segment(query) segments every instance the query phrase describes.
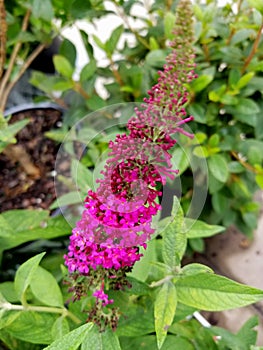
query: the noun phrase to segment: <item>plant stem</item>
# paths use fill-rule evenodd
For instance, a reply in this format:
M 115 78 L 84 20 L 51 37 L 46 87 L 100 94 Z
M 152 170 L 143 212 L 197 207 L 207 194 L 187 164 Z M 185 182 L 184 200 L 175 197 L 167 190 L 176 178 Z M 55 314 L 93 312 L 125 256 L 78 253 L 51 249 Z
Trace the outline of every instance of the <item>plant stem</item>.
M 262 23 L 259 29 L 255 40 L 251 51 L 249 55 L 246 59 L 243 66 L 241 73 L 243 74 L 246 70 L 252 59 L 256 53 L 261 37 L 263 28 L 263 23 Z
M 6 57 L 6 36 L 7 28 L 6 17 L 6 13 L 4 4 L 4 0 L 0 0 L 0 77 L 1 79 L 4 69 L 4 68 Z
M 9 80 L 15 64 L 17 57 L 22 45 L 22 41 L 18 41 L 13 48 L 9 63 L 0 85 L 0 93 L 1 99 L 0 108 L 0 112 L 4 112 L 5 106 L 4 102 L 2 99 L 3 94 L 6 88 L 6 86 Z M 29 9 L 28 9 L 25 15 L 22 23 L 21 32 L 23 32 L 27 29 L 31 12 Z
M 83 97 L 86 99 L 89 99 L 90 97 L 90 96 L 83 88 L 79 82 L 74 82 L 74 86 L 73 89 L 77 92 Z
M 82 321 L 76 316 L 67 309 L 65 308 L 48 307 L 42 306 L 24 305 L 26 306 L 20 305 L 15 305 L 8 302 L 6 302 L 1 305 L 4 310 L 13 311 L 29 311 L 42 312 L 60 314 L 63 316 L 68 317 L 74 322 L 77 324 L 81 323 Z
M 111 69 L 116 80 L 120 86 L 123 86 L 124 84 L 120 74 L 119 74 L 118 70 L 114 67 L 114 63 L 112 57 L 109 57 Z
M 231 155 L 243 166 L 248 170 L 254 173 L 254 174 L 258 174 L 259 172 L 251 165 L 242 159 L 236 152 L 232 151 L 231 150 Z
M 11 91 L 15 85 L 29 67 L 30 65 L 34 60 L 46 46 L 46 44 L 40 44 L 29 56 L 22 66 L 21 67 L 18 73 L 13 80 L 8 83 L 6 87 L 4 92 L 2 93 L 2 97 L 1 101 L 0 110 L 4 111 L 7 101 L 9 95 Z

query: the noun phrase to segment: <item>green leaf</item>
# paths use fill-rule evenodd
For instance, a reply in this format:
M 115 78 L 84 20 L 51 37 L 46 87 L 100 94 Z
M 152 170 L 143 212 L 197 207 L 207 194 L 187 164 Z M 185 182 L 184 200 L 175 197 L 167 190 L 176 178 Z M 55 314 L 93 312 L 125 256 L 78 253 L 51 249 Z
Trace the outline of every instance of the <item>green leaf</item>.
M 13 322 L 7 327 L 4 329 L 14 337 L 23 341 L 35 344 L 50 344 L 52 340 L 51 334 L 51 330 L 57 316 L 54 314 L 27 311 L 25 312 L 20 312 L 19 316 L 16 318 L 15 322 Z
M 151 51 L 146 55 L 146 63 L 152 67 L 157 68 L 159 68 L 163 66 L 164 65 L 167 52 L 164 52 L 166 51 L 159 49 L 161 50 L 157 50 Z
M 263 15 L 263 4 L 261 0 L 248 0 L 249 5 L 255 8 L 256 9 Z
M 193 154 L 198 157 L 201 158 L 207 158 L 209 156 L 209 152 L 206 146 L 198 146 L 194 148 Z
M 15 289 L 17 294 L 21 301 L 23 300 L 23 296 L 31 282 L 34 277 L 35 272 L 41 260 L 45 254 L 45 252 L 43 252 L 31 258 L 21 265 L 18 269 L 16 273 L 14 282 L 15 284 Z
M 202 264 L 196 263 L 190 263 L 192 264 L 185 265 L 182 269 L 181 271 L 183 275 L 195 275 L 201 273 L 213 273 L 213 270 L 207 266 Z
M 93 188 L 93 173 L 87 168 L 79 161 L 75 159 L 73 159 L 71 165 L 71 175 L 77 187 L 81 192 L 86 194 L 89 189 Z
M 105 332 L 100 332 L 97 326 L 94 326 L 88 333 L 83 342 L 81 346 L 81 350 L 87 350 L 91 349 L 102 350 L 121 350 L 120 344 L 117 336 L 116 333 L 111 330 L 111 329 L 107 328 Z
M 3 231 L 9 234 L 5 235 L 7 236 L 0 235 L 0 250 L 10 249 L 19 245 L 26 242 L 35 240 L 40 239 L 49 239 L 64 236 L 70 234 L 71 230 L 70 226 L 63 216 L 57 216 L 49 219 L 49 211 L 40 210 L 31 210 L 19 209 L 17 210 L 12 210 L 5 212 L 0 215 L 0 227 L 2 222 L 8 223 L 9 231 Z
M 16 311 L 16 313 L 14 310 L 10 311 L 8 311 L 4 308 L 2 308 L 1 301 L 2 297 L 0 293 L 0 331 L 1 329 L 2 330 L 10 325 L 19 317 L 20 313 L 20 311 Z M 1 338 L 1 331 L 0 332 L 0 340 Z
M 49 346 L 44 348 L 43 350 L 77 350 L 84 340 L 87 337 L 94 326 L 94 325 L 90 323 L 86 323 L 67 334 L 61 339 L 59 339 L 55 341 L 50 345 Z
M 262 189 L 263 189 L 263 174 L 257 174 L 255 177 L 256 182 L 258 186 Z
M 95 111 L 102 108 L 106 106 L 106 103 L 104 99 L 99 96 L 95 94 L 93 94 L 86 102 L 87 107 L 92 110 Z
M 66 58 L 70 63 L 73 68 L 75 65 L 77 53 L 75 45 L 69 40 L 65 38 L 64 38 L 59 48 L 59 55 L 60 55 Z
M 253 316 L 241 327 L 242 328 L 238 331 L 237 336 L 243 345 L 248 347 L 253 344 L 254 345 L 256 344 L 257 336 L 257 332 L 254 328 L 258 326 L 259 323 L 258 316 Z
M 231 44 L 233 45 L 237 45 L 235 44 L 242 42 L 251 37 L 255 36 L 255 30 L 251 29 L 243 28 L 239 30 L 238 30 L 233 36 L 231 40 Z
M 188 239 L 195 238 L 203 238 L 210 237 L 224 231 L 226 229 L 222 226 L 216 225 L 210 225 L 202 221 L 198 220 L 194 220 L 189 218 L 184 218 L 185 221 L 186 235 Z
M 164 27 L 165 37 L 170 40 L 172 40 L 174 37 L 173 30 L 175 22 L 175 17 L 174 13 L 170 12 L 166 12 L 165 14 L 164 21 Z
M 241 284 L 219 275 L 203 273 L 199 273 L 199 274 L 181 277 L 176 283 L 176 289 L 179 302 L 202 310 L 213 311 L 219 311 L 241 307 L 251 304 L 263 299 L 263 291 Z
M 11 303 L 16 303 L 20 300 L 19 299 L 15 290 L 14 283 L 15 282 L 8 281 L 0 283 L 0 292 L 3 296 L 5 298 Z
M 201 75 L 191 83 L 191 89 L 196 93 L 201 91 L 205 89 L 213 80 L 213 76 L 211 75 Z
M 237 106 L 235 107 L 234 114 L 237 115 L 239 114 L 250 115 L 256 114 L 260 112 L 260 109 L 258 105 L 254 100 L 247 98 L 239 98 Z
M 64 77 L 68 78 L 72 78 L 72 76 L 74 72 L 74 68 L 66 57 L 59 55 L 55 55 L 54 57 L 53 55 L 53 60 L 55 67 L 56 71 L 62 75 Z
M 64 316 L 60 316 L 62 317 L 57 318 L 52 327 L 51 333 L 52 335 L 53 340 L 55 340 L 63 338 L 70 330 L 69 325 L 67 320 Z
M 165 282 L 162 286 L 157 295 L 154 304 L 155 329 L 156 332 L 158 349 L 161 349 L 167 335 L 167 332 L 172 323 L 175 314 L 177 302 L 176 290 L 174 285 L 170 282 Z
M 29 119 L 24 119 L 9 125 L 5 128 L 0 130 L 0 153 L 4 150 L 7 145 L 11 143 L 15 143 L 16 141 L 15 137 L 14 136 L 25 126 L 29 123 Z
M 76 191 L 72 191 L 72 192 L 67 193 L 59 197 L 53 202 L 49 208 L 52 210 L 61 207 L 74 204 L 81 203 L 82 203 L 84 199 L 80 192 Z
M 229 174 L 227 161 L 225 159 L 223 155 L 219 154 L 215 154 L 208 158 L 208 167 L 213 176 L 219 181 L 223 183 L 224 183 L 227 181 L 228 177 Z
M 97 69 L 96 62 L 95 60 L 92 60 L 84 66 L 81 71 L 80 76 L 80 80 L 82 83 L 88 80 L 92 77 L 93 77 Z
M 97 45 L 98 47 L 104 51 L 105 51 L 106 47 L 106 44 L 105 44 L 101 41 L 99 37 L 98 37 L 94 34 L 93 33 L 92 37 L 94 41 Z
M 178 257 L 180 261 L 184 254 L 186 248 L 187 240 L 185 232 L 183 228 L 184 221 L 184 217 L 182 209 L 178 200 L 175 196 L 174 198 L 173 207 L 171 216 L 172 220 L 165 228 L 162 233 L 163 239 L 163 243 L 162 254 L 164 261 L 169 267 L 173 268 L 179 264 Z
M 105 45 L 105 50 L 110 57 L 111 57 L 114 52 L 115 51 L 120 38 L 122 34 L 124 29 L 123 25 L 121 25 L 114 29 L 110 37 L 107 41 Z
M 176 147 L 172 155 L 172 159 L 171 160 L 173 165 L 173 169 L 178 169 L 179 171 L 179 173 L 180 177 L 187 168 L 188 168 L 189 164 L 189 159 L 185 151 L 182 148 Z
M 154 315 L 153 306 L 151 302 L 147 307 L 132 303 L 128 307 L 124 314 L 120 318 L 116 332 L 117 336 L 135 337 L 155 332 L 154 331 Z
M 38 265 L 35 271 L 34 271 L 32 279 L 30 283 L 31 290 L 35 297 L 41 302 L 46 305 L 50 306 L 59 307 L 63 307 L 63 299 L 61 291 L 54 276 L 51 273 L 39 266 Z
M 254 77 L 255 73 L 254 72 L 250 72 L 241 77 L 239 81 L 238 82 L 237 81 L 236 88 L 240 89 L 246 86 L 253 77 Z
M 35 18 L 39 18 L 49 22 L 53 19 L 54 15 L 54 13 L 51 1 L 49 0 L 33 0 L 32 9 L 32 14 Z
M 189 245 L 194 252 L 203 253 L 205 249 L 205 247 L 204 240 L 201 238 L 192 238 L 188 240 L 189 244 Z
M 156 240 L 152 240 L 147 243 L 147 248 L 145 251 L 141 246 L 140 250 L 140 253 L 144 254 L 143 255 L 141 259 L 137 262 L 135 264 L 133 268 L 131 273 L 129 273 L 129 276 L 133 277 L 140 281 L 145 282 L 147 279 L 151 269 L 151 263 L 157 260 L 156 251 Z

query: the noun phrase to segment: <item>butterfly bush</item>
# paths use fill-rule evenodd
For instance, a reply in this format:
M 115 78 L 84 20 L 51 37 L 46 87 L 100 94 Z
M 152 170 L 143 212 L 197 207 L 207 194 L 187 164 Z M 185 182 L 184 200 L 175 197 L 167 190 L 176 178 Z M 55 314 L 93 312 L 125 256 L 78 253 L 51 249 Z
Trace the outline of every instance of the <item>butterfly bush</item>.
M 186 86 L 196 77 L 192 44 L 193 38 L 191 5 L 189 0 L 181 0 L 177 8 L 176 22 L 173 33 L 175 39 L 169 43 L 171 51 L 167 58 L 163 70 L 158 72 L 158 82 L 150 90 L 140 107 L 134 109 L 134 115 L 128 122 L 127 127 L 128 133 L 119 135 L 109 143 L 109 157 L 102 173 L 103 177 L 98 180 L 98 190 L 94 191 L 89 191 L 85 203 L 85 208 L 80 219 L 73 230 L 65 259 L 71 278 L 71 286 L 70 291 L 74 292 L 74 300 L 80 299 L 84 295 L 88 295 L 92 289 L 95 302 L 89 313 L 88 320 L 97 323 L 101 328 L 108 324 L 114 329 L 117 325 L 118 317 L 118 309 L 113 307 L 107 308 L 107 312 L 103 311 L 106 306 L 113 303 L 106 292 L 109 288 L 119 290 L 129 285 L 126 275 L 141 257 L 139 247 L 147 248 L 147 243 L 154 231 L 152 227 L 152 219 L 161 210 L 160 199 L 163 192 L 159 190 L 166 182 L 167 177 L 173 178 L 179 171 L 172 168 L 171 155 L 168 151 L 177 143 L 173 134 L 180 133 L 193 137 L 181 127 L 193 118 L 187 116 L 185 107 L 189 100 L 189 96 Z

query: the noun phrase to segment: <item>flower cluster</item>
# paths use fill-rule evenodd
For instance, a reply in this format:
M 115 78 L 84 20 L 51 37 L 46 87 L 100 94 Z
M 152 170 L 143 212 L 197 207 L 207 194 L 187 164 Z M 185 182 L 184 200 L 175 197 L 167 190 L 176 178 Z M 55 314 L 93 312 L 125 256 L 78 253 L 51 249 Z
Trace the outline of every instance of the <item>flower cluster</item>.
M 102 269 L 119 271 L 121 277 L 140 259 L 139 246 L 146 248 L 146 242 L 154 231 L 151 225 L 153 216 L 161 209 L 159 198 L 163 193 L 159 190 L 165 183 L 167 177 L 173 177 L 178 171 L 172 169 L 171 156 L 168 152 L 177 142 L 170 136 L 178 132 L 190 136 L 193 136 L 181 127 L 193 117 L 186 118 L 185 106 L 189 99 L 185 84 L 195 78 L 194 67 L 194 57 L 191 47 L 191 27 L 188 22 L 184 22 L 181 18 L 188 18 L 190 9 L 188 0 L 182 0 L 178 6 L 177 19 L 175 27 L 175 34 L 181 34 L 181 39 L 177 37 L 171 44 L 172 51 L 168 57 L 163 71 L 158 72 L 159 76 L 157 84 L 152 87 L 140 108 L 135 108 L 135 114 L 127 123 L 128 135 L 118 135 L 114 142 L 110 142 L 109 146 L 110 150 L 109 157 L 102 172 L 103 178 L 98 180 L 99 186 L 96 192 L 89 191 L 85 203 L 85 209 L 70 238 L 69 253 L 64 257 L 70 273 L 76 273 L 91 279 Z M 96 305 L 103 307 L 113 302 L 105 292 L 104 275 L 92 295 L 97 299 Z M 108 276 L 108 285 L 112 285 L 110 276 Z M 114 286 L 119 285 L 114 277 Z

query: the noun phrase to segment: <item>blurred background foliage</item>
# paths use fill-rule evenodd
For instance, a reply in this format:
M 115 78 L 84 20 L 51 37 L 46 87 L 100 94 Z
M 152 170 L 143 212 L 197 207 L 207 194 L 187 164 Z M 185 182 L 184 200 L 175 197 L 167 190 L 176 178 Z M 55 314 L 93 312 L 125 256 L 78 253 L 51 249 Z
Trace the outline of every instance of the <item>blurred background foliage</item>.
M 10 92 L 28 67 L 33 68 L 29 82 L 41 92 L 35 97 L 35 102 L 51 100 L 63 108 L 64 116 L 62 128 L 48 132 L 47 136 L 60 143 L 70 129 L 85 116 L 104 107 L 116 104 L 142 101 L 150 87 L 157 81 L 157 70 L 162 68 L 169 50 L 168 41 L 173 38 L 172 30 L 175 18 L 176 1 L 145 1 L 53 0 L 31 0 L 25 1 L 14 0 L 6 2 L 6 48 L 3 73 L 0 87 L 4 92 L 1 108 L 3 112 Z M 168 191 L 181 196 L 181 201 L 184 211 L 188 213 L 194 189 L 194 181 L 208 185 L 208 193 L 201 214 L 201 219 L 210 224 L 228 226 L 235 225 L 251 239 L 257 224 L 259 205 L 254 200 L 254 194 L 259 188 L 263 188 L 263 133 L 262 103 L 263 84 L 262 43 L 263 13 L 261 0 L 233 0 L 223 7 L 216 1 L 194 1 L 195 22 L 194 26 L 196 59 L 198 78 L 189 86 L 190 96 L 188 111 L 195 119 L 190 126 L 195 135 L 194 140 L 179 137 L 180 146 L 174 149 L 174 163 L 180 170 L 180 179 L 168 184 Z M 108 138 L 100 134 L 96 138 L 92 127 L 76 131 L 76 135 L 89 145 L 82 160 L 83 166 L 78 174 L 78 182 L 83 184 L 89 178 L 97 157 L 107 149 Z M 53 57 L 53 63 L 56 73 L 51 75 L 34 69 L 34 61 L 38 53 L 50 46 L 54 39 L 59 40 L 59 49 Z M 118 23 L 107 39 L 81 28 L 84 22 L 95 28 L 101 19 L 106 19 L 114 15 Z M 80 67 L 76 43 L 63 36 L 63 30 L 74 27 L 78 31 L 88 62 Z M 84 198 L 71 192 L 52 205 L 51 209 L 80 201 Z M 192 250 L 203 251 L 204 245 L 201 239 L 192 241 Z M 26 121 L 9 130 L 10 138 L 24 125 Z M 204 160 L 208 167 L 208 174 L 200 165 Z M 8 144 L 5 133 L 5 137 L 1 150 Z M 120 131 L 111 129 L 111 137 Z M 2 38 L 5 33 L 2 26 Z
M 201 218 L 209 223 L 222 224 L 227 227 L 234 225 L 251 238 L 256 225 L 260 206 L 252 199 L 256 190 L 263 187 L 263 141 L 262 95 L 263 91 L 262 60 L 263 45 L 261 34 L 263 26 L 262 15 L 262 6 L 260 1 L 232 1 L 222 7 L 215 1 L 208 1 L 204 4 L 199 1 L 194 1 L 195 29 L 196 70 L 199 76 L 189 87 L 191 99 L 187 109 L 196 119 L 190 126 L 197 137 L 192 141 L 180 140 L 190 146 L 175 150 L 176 163 L 180 169 L 183 207 L 187 211 L 193 190 L 191 165 L 185 149 L 189 149 L 196 162 L 201 158 L 205 158 L 208 165 L 208 194 Z M 66 1 L 67 5 L 62 7 L 59 1 L 53 1 L 54 14 L 60 18 L 62 24 L 78 26 L 76 20 L 84 20 L 96 24 L 97 19 L 114 13 L 122 19 L 123 23 L 115 28 L 107 39 L 79 30 L 89 61 L 75 77 L 76 48 L 71 41 L 62 38 L 59 54 L 54 57 L 57 75 L 47 79 L 43 73 L 34 72 L 29 82 L 45 92 L 47 96 L 59 96 L 54 100 L 67 106 L 64 128 L 71 126 L 86 114 L 106 106 L 117 103 L 141 101 L 157 78 L 157 70 L 161 69 L 169 49 L 166 42 L 173 37 L 171 32 L 175 16 L 176 1 L 155 1 L 154 3 L 138 1 L 115 1 Z M 94 53 L 98 47 L 103 51 L 106 60 L 102 66 Z M 96 84 L 98 80 L 103 82 L 103 95 Z M 140 21 L 140 26 L 132 27 L 133 21 Z M 169 183 L 171 189 L 176 190 L 176 183 Z M 56 138 L 55 132 L 51 137 Z

